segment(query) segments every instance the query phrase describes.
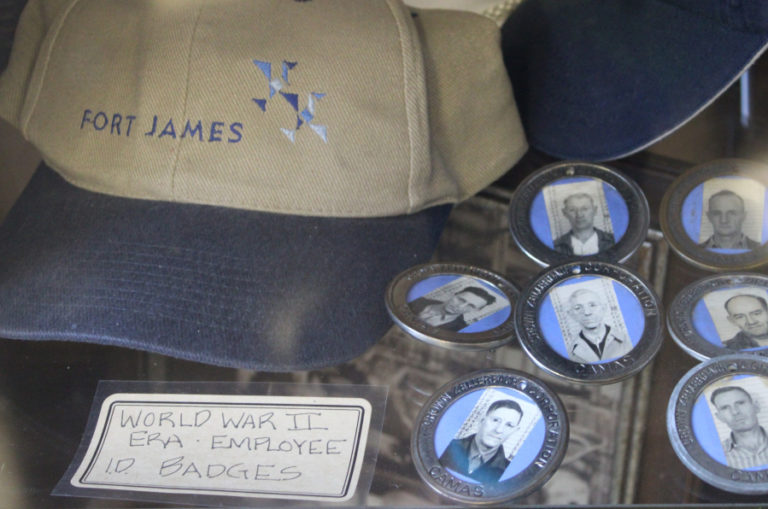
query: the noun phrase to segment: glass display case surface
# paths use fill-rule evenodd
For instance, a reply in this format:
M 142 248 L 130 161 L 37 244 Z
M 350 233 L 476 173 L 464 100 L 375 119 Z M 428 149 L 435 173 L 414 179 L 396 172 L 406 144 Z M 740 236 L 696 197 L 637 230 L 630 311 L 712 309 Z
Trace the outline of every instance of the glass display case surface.
M 477 370 L 510 369 L 530 374 L 546 383 L 561 399 L 569 419 L 569 444 L 558 469 L 546 483 L 512 503 L 525 506 L 594 505 L 603 506 L 626 505 L 764 505 L 767 496 L 734 494 L 714 487 L 693 474 L 676 455 L 667 433 L 667 405 L 677 383 L 701 361 L 682 348 L 664 327 L 662 344 L 655 358 L 635 375 L 615 383 L 579 383 L 549 374 L 530 359 L 516 340 L 490 349 L 452 349 L 413 338 L 395 325 L 363 355 L 341 365 L 310 371 L 271 373 L 216 367 L 133 350 L 73 342 L 0 340 L 0 506 L 17 508 L 172 507 L 167 504 L 128 499 L 72 498 L 51 495 L 78 450 L 98 383 L 105 380 L 152 381 L 247 384 L 258 383 L 369 385 L 387 388 L 386 405 L 370 489 L 360 490 L 348 504 L 377 507 L 436 507 L 456 505 L 423 483 L 412 460 L 411 439 L 420 410 L 440 386 Z M 749 74 L 683 128 L 638 154 L 606 163 L 636 181 L 648 200 L 651 224 L 640 247 L 622 265 L 640 275 L 667 306 L 686 287 L 713 274 L 691 264 L 673 251 L 661 232 L 658 213 L 663 194 L 677 177 L 696 165 L 729 156 L 768 162 L 768 101 L 765 59 L 758 61 Z M 509 230 L 508 206 L 518 184 L 535 170 L 558 161 L 532 150 L 505 177 L 472 198 L 454 208 L 432 262 L 466 264 L 499 273 L 521 290 L 544 269 L 518 248 Z M 294 502 L 262 499 L 252 501 L 255 507 L 283 507 Z M 11 187 L 0 188 L 0 211 L 7 211 Z M 20 191 L 24 182 L 10 178 L 2 180 Z M 765 275 L 765 266 L 751 270 Z M 184 503 L 195 506 L 195 498 Z

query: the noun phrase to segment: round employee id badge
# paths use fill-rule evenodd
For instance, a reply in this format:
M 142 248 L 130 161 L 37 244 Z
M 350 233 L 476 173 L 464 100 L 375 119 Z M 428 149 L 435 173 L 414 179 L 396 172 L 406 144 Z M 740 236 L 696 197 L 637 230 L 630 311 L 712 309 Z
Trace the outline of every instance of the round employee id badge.
M 665 194 L 660 207 L 660 219 L 662 230 L 670 245 L 683 259 L 700 268 L 715 271 L 731 270 L 738 271 L 751 269 L 768 262 L 768 211 L 765 206 L 768 195 L 768 166 L 757 162 L 737 159 L 724 159 L 710 162 L 693 168 L 677 178 Z
M 569 436 L 566 412 L 557 395 L 537 378 L 514 370 L 485 370 L 459 378 L 439 388 L 421 408 L 411 440 L 411 448 L 414 464 L 423 481 L 436 492 L 449 499 L 463 503 L 483 505 L 498 504 L 526 495 L 546 482 L 557 469 L 565 453 Z
M 756 355 L 768 356 L 768 275 L 743 272 L 711 276 L 694 282 L 681 290 L 669 306 L 667 317 L 667 326 L 671 336 L 683 350 L 698 360 L 705 360 L 719 356 L 737 353 L 750 353 Z
M 595 259 L 612 262 L 623 262 L 636 251 L 646 237 L 650 219 L 647 200 L 637 184 L 609 166 L 579 162 L 562 162 L 543 167 L 526 178 L 518 187 L 511 200 L 509 210 L 509 226 L 513 239 L 522 251 L 541 266 L 550 266 L 580 259 Z
M 575 382 L 613 383 L 635 374 L 651 361 L 660 348 L 662 339 L 662 310 L 659 299 L 649 285 L 636 274 L 621 266 L 597 261 L 563 264 L 539 274 L 522 293 L 515 313 L 518 337 L 523 349 L 538 366 L 552 374 Z
M 387 288 L 385 300 L 388 311 L 394 322 L 410 335 L 429 344 L 460 350 L 477 350 L 494 348 L 510 342 L 514 335 L 514 321 L 513 312 L 519 292 L 515 286 L 498 274 L 488 270 L 461 264 L 449 263 L 419 265 L 407 270 L 395 277 Z
M 680 459 L 692 473 L 712 486 L 735 493 L 753 495 L 768 494 L 768 378 L 768 358 L 745 354 L 734 354 L 711 359 L 693 368 L 679 381 L 672 393 L 667 410 L 667 430 L 674 450 Z

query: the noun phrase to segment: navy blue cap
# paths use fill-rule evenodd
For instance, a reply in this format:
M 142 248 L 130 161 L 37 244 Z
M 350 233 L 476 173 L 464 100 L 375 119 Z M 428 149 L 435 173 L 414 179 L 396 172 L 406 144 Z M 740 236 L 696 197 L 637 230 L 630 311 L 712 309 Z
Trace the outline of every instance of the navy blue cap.
M 216 365 L 275 371 L 286 371 L 334 365 L 359 355 L 377 341 L 391 326 L 383 301 L 384 291 L 392 276 L 430 258 L 451 205 L 430 208 L 412 215 L 375 218 L 323 218 L 285 215 L 192 204 L 122 198 L 87 191 L 71 185 L 43 163 L 0 228 L 0 337 L 36 340 L 73 340 L 128 347 Z
M 512 12 L 502 28 L 505 63 L 512 79 L 518 106 L 530 145 L 555 157 L 600 161 L 619 158 L 643 149 L 680 127 L 721 94 L 752 64 L 768 44 L 768 2 L 756 0 L 526 0 Z

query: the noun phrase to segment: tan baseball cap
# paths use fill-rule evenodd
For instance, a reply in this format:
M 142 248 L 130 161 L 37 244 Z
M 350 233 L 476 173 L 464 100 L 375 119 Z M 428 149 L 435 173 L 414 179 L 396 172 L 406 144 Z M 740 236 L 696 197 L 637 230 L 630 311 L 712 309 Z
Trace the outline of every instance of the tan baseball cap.
M 390 277 L 430 256 L 450 204 L 471 196 L 507 171 L 527 149 L 500 51 L 498 27 L 490 20 L 470 12 L 410 10 L 397 0 L 185 0 L 30 0 L 21 18 L 8 67 L 0 79 L 0 115 L 17 127 L 45 159 L 0 231 L 0 337 L 75 340 L 122 345 L 215 364 L 256 369 L 290 370 L 334 364 L 358 355 L 379 338 L 389 324 L 381 298 Z

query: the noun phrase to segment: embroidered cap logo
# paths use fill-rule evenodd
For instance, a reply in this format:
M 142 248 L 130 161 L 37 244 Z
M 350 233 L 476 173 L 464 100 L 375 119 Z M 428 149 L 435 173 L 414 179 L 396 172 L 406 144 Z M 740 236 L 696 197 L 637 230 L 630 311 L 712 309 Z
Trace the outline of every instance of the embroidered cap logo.
M 269 103 L 273 103 L 272 99 L 277 95 L 283 98 L 288 105 L 293 109 L 296 115 L 296 123 L 294 128 L 281 128 L 282 133 L 295 144 L 296 134 L 304 123 L 327 144 L 327 126 L 314 123 L 316 103 L 325 97 L 326 93 L 308 92 L 306 107 L 300 110 L 299 102 L 300 98 L 299 94 L 287 92 L 287 88 L 291 85 L 288 76 L 289 72 L 297 66 L 297 62 L 282 61 L 280 76 L 272 76 L 272 63 L 254 59 L 253 62 L 266 78 L 269 88 L 269 98 L 252 98 L 253 102 L 265 113 Z

